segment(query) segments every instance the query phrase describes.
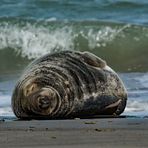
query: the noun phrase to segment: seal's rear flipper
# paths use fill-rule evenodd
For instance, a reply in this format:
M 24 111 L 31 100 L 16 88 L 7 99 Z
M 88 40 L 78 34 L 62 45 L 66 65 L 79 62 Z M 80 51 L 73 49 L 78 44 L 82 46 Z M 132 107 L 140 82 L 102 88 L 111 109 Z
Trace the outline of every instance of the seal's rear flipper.
M 83 52 L 82 55 L 82 57 L 85 63 L 87 63 L 89 65 L 100 68 L 104 68 L 106 66 L 106 62 L 100 58 L 91 53 L 87 52 Z

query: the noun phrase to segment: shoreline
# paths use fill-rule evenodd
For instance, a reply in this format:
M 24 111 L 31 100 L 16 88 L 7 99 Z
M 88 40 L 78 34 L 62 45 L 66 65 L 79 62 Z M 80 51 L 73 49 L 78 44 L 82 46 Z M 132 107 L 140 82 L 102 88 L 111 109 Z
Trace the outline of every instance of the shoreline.
M 49 147 L 73 147 L 86 147 L 84 148 L 91 147 L 99 147 L 103 148 L 110 147 L 108 148 L 116 147 L 120 148 L 125 147 L 133 148 L 138 147 L 148 147 L 148 118 L 138 118 L 135 117 L 131 118 L 102 118 L 88 119 L 54 120 L 37 120 L 23 121 L 19 120 L 11 121 L 0 120 L 0 147 L 21 147 L 25 148 L 38 147 L 44 148 Z

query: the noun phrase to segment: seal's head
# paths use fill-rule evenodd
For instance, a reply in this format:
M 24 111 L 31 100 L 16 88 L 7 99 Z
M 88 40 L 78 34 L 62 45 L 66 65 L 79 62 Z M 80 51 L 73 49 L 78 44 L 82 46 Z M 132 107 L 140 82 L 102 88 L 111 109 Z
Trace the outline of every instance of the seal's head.
M 56 113 L 56 112 L 59 107 L 60 103 L 60 97 L 58 93 L 53 87 L 47 86 L 42 86 L 34 82 L 31 82 L 29 81 L 24 83 L 23 82 L 22 86 L 17 89 L 18 92 L 22 92 L 20 93 L 16 96 L 13 97 L 18 98 L 14 100 L 18 100 L 16 103 L 14 109 L 15 107 L 14 113 L 15 111 L 16 116 L 20 116 L 26 118 L 38 118 L 42 117 L 43 118 L 45 117 L 52 118 L 52 115 Z M 18 110 L 17 107 L 19 108 L 20 105 L 21 107 L 22 108 Z M 19 112 L 22 111 L 26 114 L 22 115 L 24 114 Z
M 58 101 L 58 95 L 56 91 L 52 88 L 48 87 L 44 87 L 32 93 L 28 96 L 26 96 L 26 99 L 28 103 L 26 105 L 27 109 L 28 107 L 32 113 L 39 115 L 51 116 L 54 111 L 55 111 Z

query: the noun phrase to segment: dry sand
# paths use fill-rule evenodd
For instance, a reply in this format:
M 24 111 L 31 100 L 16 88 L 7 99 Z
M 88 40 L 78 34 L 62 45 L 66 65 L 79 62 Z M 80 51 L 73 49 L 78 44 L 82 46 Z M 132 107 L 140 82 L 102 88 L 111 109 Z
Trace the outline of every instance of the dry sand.
M 86 148 L 114 148 L 112 147 L 122 148 L 126 147 L 133 148 L 148 148 L 148 118 L 107 118 L 103 119 L 99 118 L 100 119 L 86 119 L 64 120 L 42 120 L 20 121 L 0 121 L 0 147 L 4 148 L 8 147 L 15 148 L 33 148 L 31 147 L 40 148 L 46 148 L 50 147 L 57 148 L 59 147 L 64 148 L 81 148 L 85 147 Z

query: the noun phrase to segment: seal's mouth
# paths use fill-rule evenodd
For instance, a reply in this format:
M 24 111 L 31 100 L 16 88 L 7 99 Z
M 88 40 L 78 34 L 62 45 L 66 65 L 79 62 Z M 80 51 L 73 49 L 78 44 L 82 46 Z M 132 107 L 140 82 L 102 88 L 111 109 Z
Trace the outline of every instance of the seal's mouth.
M 46 96 L 41 96 L 38 101 L 38 104 L 40 105 L 38 105 L 40 109 L 46 109 L 50 106 L 51 102 L 50 98 Z

